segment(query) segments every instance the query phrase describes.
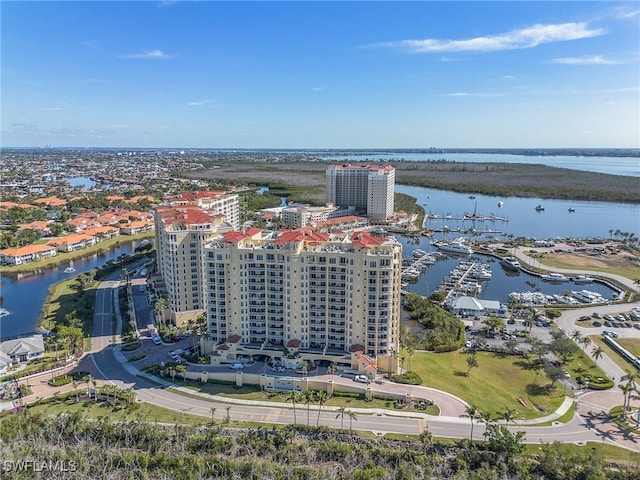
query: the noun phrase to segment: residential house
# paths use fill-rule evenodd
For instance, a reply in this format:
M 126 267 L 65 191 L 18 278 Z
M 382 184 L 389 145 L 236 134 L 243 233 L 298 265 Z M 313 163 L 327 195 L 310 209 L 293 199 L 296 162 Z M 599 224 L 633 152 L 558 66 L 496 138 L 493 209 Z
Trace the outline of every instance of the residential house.
M 44 356 L 44 339 L 42 334 L 36 334 L 31 336 L 5 341 L 0 344 L 0 371 L 5 370 L 9 367 L 18 364 L 26 364 L 33 360 Z M 7 366 L 7 358 L 10 363 Z
M 57 251 L 55 247 L 50 245 L 32 245 L 34 244 L 16 248 L 8 248 L 0 251 L 0 260 L 3 264 L 16 265 L 22 264 L 43 258 L 48 258 L 57 255 Z

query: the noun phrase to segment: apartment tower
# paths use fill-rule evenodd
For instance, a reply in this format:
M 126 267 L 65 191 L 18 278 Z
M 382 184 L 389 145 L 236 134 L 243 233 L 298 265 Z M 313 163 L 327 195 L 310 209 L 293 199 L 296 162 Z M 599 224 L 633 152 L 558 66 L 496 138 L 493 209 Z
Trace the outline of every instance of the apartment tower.
M 375 165 L 371 164 L 329 165 L 326 174 L 326 200 L 338 206 L 355 208 L 359 213 L 365 215 L 372 221 L 385 222 L 394 212 L 395 168 L 388 164 Z

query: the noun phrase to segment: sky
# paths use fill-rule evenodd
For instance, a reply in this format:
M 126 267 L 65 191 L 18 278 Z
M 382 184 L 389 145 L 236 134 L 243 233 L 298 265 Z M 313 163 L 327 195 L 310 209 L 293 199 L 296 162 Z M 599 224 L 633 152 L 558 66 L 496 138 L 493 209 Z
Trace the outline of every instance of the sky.
M 0 6 L 1 28 L 1 91 L 0 146 L 10 147 L 278 148 L 301 149 L 328 148 L 640 148 L 640 2 L 473 1 L 245 2 L 200 1 L 76 2 L 1 1 Z

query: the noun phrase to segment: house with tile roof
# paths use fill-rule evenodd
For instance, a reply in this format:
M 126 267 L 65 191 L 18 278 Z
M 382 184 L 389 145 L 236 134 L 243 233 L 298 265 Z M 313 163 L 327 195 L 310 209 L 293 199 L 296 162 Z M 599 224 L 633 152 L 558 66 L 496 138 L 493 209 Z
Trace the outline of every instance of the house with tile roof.
M 21 247 L 13 248 L 8 248 L 0 251 L 0 262 L 9 265 L 19 265 L 37 260 L 41 258 L 49 258 L 57 255 L 57 250 L 55 246 L 38 244 L 32 244 Z

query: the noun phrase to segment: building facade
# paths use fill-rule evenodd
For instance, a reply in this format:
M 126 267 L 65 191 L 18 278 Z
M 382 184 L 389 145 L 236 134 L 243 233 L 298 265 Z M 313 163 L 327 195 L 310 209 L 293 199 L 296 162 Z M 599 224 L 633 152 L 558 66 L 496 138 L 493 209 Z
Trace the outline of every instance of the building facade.
M 240 230 L 240 216 L 239 199 L 237 194 L 232 194 L 222 191 L 214 190 L 216 191 L 206 191 L 184 192 L 176 196 L 165 198 L 164 204 L 175 207 L 186 206 L 195 206 L 205 211 L 213 214 L 222 215 L 227 223 L 229 223 L 234 230 Z
M 393 215 L 394 205 L 395 177 L 395 168 L 388 164 L 375 165 L 369 164 L 356 165 L 347 164 L 343 165 L 329 165 L 326 174 L 326 201 L 342 207 L 352 207 L 358 212 L 365 215 L 373 221 L 383 222 Z
M 374 236 L 364 232 L 331 234 L 304 229 L 273 233 L 254 228 L 244 233 L 230 232 L 220 235 L 204 247 L 205 294 L 209 334 L 213 345 L 224 344 L 231 337 L 244 346 L 244 351 L 276 357 L 284 350 L 296 353 L 300 359 L 325 359 L 339 362 L 341 358 L 350 360 L 354 348 L 370 357 L 391 359 L 398 350 L 402 246 L 393 238 Z
M 222 215 L 212 215 L 193 205 L 175 207 L 164 205 L 154 208 L 157 257 L 157 271 L 162 276 L 167 293 L 171 297 L 173 314 L 172 323 L 180 325 L 196 317 L 204 311 L 204 274 L 202 262 L 202 248 L 207 241 L 223 232 L 233 230 Z

